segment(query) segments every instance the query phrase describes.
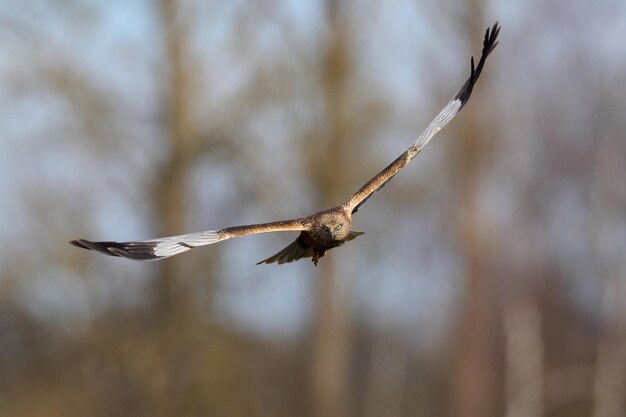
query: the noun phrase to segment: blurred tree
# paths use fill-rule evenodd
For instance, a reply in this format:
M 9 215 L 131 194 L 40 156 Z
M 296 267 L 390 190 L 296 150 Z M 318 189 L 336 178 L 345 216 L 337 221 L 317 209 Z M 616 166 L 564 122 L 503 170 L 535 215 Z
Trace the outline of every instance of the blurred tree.
M 624 196 L 623 85 L 625 63 L 622 52 L 624 4 L 612 1 L 559 3 L 532 1 L 450 3 L 364 2 L 200 2 L 196 1 L 116 2 L 26 0 L 0 3 L 0 212 L 0 241 L 0 416 L 162 416 L 169 415 L 262 416 L 455 416 L 533 415 L 614 417 L 624 415 Z M 238 256 L 244 240 L 195 251 L 164 263 L 136 264 L 74 251 L 63 242 L 84 233 L 177 234 L 199 226 L 219 226 L 267 211 L 281 215 L 340 202 L 406 144 L 417 123 L 416 108 L 438 105 L 427 92 L 448 53 L 429 53 L 433 37 L 454 36 L 460 9 L 468 21 L 461 50 L 474 49 L 492 10 L 503 14 L 503 41 L 468 107 L 449 129 L 446 144 L 458 158 L 438 159 L 439 145 L 430 147 L 419 165 L 422 175 L 399 177 L 359 215 L 367 218 L 368 231 L 383 230 L 387 235 L 354 243 L 365 262 L 352 261 L 350 246 L 329 254 L 316 269 L 302 262 L 277 269 L 250 269 Z M 214 305 L 212 281 L 233 279 L 248 287 L 245 309 L 253 315 L 272 302 L 256 286 L 269 282 L 289 314 L 307 316 L 312 305 L 312 324 L 285 334 L 280 319 L 271 332 L 243 326 Z M 297 292 L 283 286 L 299 274 L 311 278 L 316 290 L 299 300 L 284 300 Z M 403 220 L 397 225 L 373 215 L 378 209 Z M 395 119 L 381 124 L 390 103 Z M 440 77 L 447 93 L 451 77 Z
M 166 151 L 164 159 L 153 183 L 154 207 L 157 214 L 156 223 L 160 229 L 157 234 L 161 236 L 169 236 L 183 233 L 187 224 L 190 198 L 187 194 L 189 173 L 193 166 L 194 146 L 193 128 L 191 124 L 192 112 L 195 70 L 190 50 L 189 22 L 185 21 L 185 16 L 179 6 L 182 2 L 175 0 L 160 0 L 158 14 L 162 29 L 165 54 L 162 67 L 164 95 L 162 116 L 166 142 Z M 169 315 L 184 309 L 184 305 L 189 298 L 182 290 L 181 274 L 185 260 L 178 257 L 159 264 L 159 274 L 154 281 L 155 290 L 154 299 L 157 309 L 159 320 L 167 320 Z
M 626 187 L 615 178 L 626 178 L 626 147 L 620 138 L 622 129 L 612 130 L 621 124 L 616 119 L 623 119 L 616 112 L 619 93 L 608 91 L 612 85 L 607 79 L 603 79 L 597 95 L 597 121 L 593 127 L 594 135 L 597 139 L 595 152 L 590 161 L 593 165 L 590 193 L 591 202 L 590 227 L 593 232 L 593 250 L 604 279 L 601 302 L 601 330 L 597 348 L 596 366 L 593 384 L 593 417 L 618 417 L 626 414 L 626 264 L 623 256 L 626 251 L 626 236 L 616 233 L 614 226 L 626 217 Z
M 453 416 L 458 417 L 471 417 L 475 416 L 494 417 L 500 414 L 497 400 L 500 396 L 500 386 L 498 372 L 497 304 L 498 286 L 489 264 L 490 254 L 494 248 L 490 239 L 488 221 L 480 203 L 486 163 L 491 152 L 492 138 L 489 134 L 486 107 L 469 105 L 463 119 L 463 134 L 459 136 L 455 153 L 458 157 L 453 164 L 459 185 L 458 236 L 463 265 L 464 293 L 459 311 L 456 350 L 454 382 L 455 395 Z M 476 0 L 468 4 L 467 30 L 463 37 L 469 40 L 481 39 L 484 29 L 486 1 Z M 489 91 L 490 76 L 480 83 L 480 91 Z
M 339 0 L 327 0 L 323 6 L 327 29 L 325 36 L 326 41 L 321 44 L 320 57 L 321 72 L 319 81 L 323 98 L 324 109 L 319 131 L 315 133 L 314 146 L 306 148 L 305 162 L 316 193 L 319 197 L 319 207 L 332 207 L 345 198 L 345 179 L 348 175 L 345 151 L 352 138 L 346 118 L 346 110 L 350 105 L 348 101 L 348 84 L 352 75 L 352 49 L 349 23 L 344 15 L 346 3 Z M 321 417 L 346 416 L 350 414 L 349 390 L 349 365 L 351 333 L 348 295 L 350 278 L 346 273 L 338 273 L 333 256 L 327 256 L 320 264 L 321 273 L 318 277 L 314 323 L 314 336 L 312 368 L 312 382 L 313 416 Z

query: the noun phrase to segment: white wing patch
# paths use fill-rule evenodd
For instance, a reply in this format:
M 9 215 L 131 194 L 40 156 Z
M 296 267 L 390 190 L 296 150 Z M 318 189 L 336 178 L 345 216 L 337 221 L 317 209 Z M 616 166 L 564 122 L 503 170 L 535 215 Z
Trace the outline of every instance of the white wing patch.
M 409 149 L 409 158 L 411 159 L 421 151 L 435 135 L 453 119 L 460 110 L 462 106 L 461 100 L 455 98 L 448 103 L 432 121 Z
M 153 251 L 155 256 L 160 257 L 169 257 L 189 250 L 194 247 L 212 244 L 218 242 L 222 239 L 217 231 L 206 231 L 202 232 L 151 240 L 145 243 L 155 243 Z

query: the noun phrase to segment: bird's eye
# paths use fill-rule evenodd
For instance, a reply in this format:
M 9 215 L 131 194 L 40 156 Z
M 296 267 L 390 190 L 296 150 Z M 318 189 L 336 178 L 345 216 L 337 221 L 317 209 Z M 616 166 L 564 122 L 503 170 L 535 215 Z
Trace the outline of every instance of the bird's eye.
M 341 230 L 342 228 L 342 224 L 338 224 L 336 227 L 336 230 Z
M 325 225 L 323 227 L 325 231 L 329 231 L 330 230 L 329 226 Z

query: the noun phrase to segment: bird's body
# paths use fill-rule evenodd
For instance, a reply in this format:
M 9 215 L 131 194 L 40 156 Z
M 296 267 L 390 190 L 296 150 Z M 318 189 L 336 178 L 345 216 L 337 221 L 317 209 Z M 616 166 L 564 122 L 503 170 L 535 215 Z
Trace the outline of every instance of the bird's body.
M 394 161 L 364 185 L 344 204 L 298 219 L 232 227 L 189 234 L 135 242 L 117 242 L 105 241 L 95 242 L 83 239 L 74 240 L 69 243 L 82 248 L 94 250 L 113 256 L 119 256 L 137 260 L 150 260 L 166 258 L 186 251 L 192 248 L 252 234 L 285 231 L 301 231 L 296 240 L 279 252 L 259 263 L 284 263 L 310 257 L 316 266 L 320 258 L 329 250 L 342 245 L 363 233 L 351 230 L 352 216 L 374 193 L 382 188 L 421 151 L 434 135 L 438 132 L 457 114 L 470 98 L 474 86 L 481 72 L 487 57 L 497 45 L 497 39 L 500 29 L 497 22 L 492 28 L 486 31 L 480 60 L 476 68 L 472 57 L 470 76 L 454 97 L 439 113 L 411 146 Z
M 338 206 L 309 216 L 302 220 L 303 224 L 307 224 L 307 229 L 302 231 L 295 242 L 276 254 L 258 263 L 267 263 L 278 262 L 279 264 L 292 261 L 306 257 L 312 257 L 312 261 L 317 265 L 318 260 L 329 250 L 342 245 L 346 242 L 355 238 L 364 233 L 351 230 L 352 217 L 350 211 L 344 206 Z

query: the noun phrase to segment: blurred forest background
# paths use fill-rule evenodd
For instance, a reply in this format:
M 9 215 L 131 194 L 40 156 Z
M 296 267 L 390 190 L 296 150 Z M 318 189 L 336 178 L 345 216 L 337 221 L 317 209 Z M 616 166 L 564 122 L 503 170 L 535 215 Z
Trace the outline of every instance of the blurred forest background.
M 0 1 L 0 276 L 0 416 L 255 416 L 622 417 L 626 415 L 626 122 L 626 1 L 470 0 L 366 1 L 6 0 Z M 102 240 L 141 239 L 305 215 L 341 202 L 407 147 L 468 77 L 470 55 L 479 56 L 484 30 L 497 19 L 502 25 L 500 44 L 488 62 L 468 107 L 396 179 L 357 213 L 354 228 L 367 234 L 324 257 L 317 268 L 305 261 L 278 267 L 253 265 L 291 242 L 296 234 L 258 235 L 203 248 L 157 263 L 136 263 L 71 248 L 66 241 L 80 237 Z

